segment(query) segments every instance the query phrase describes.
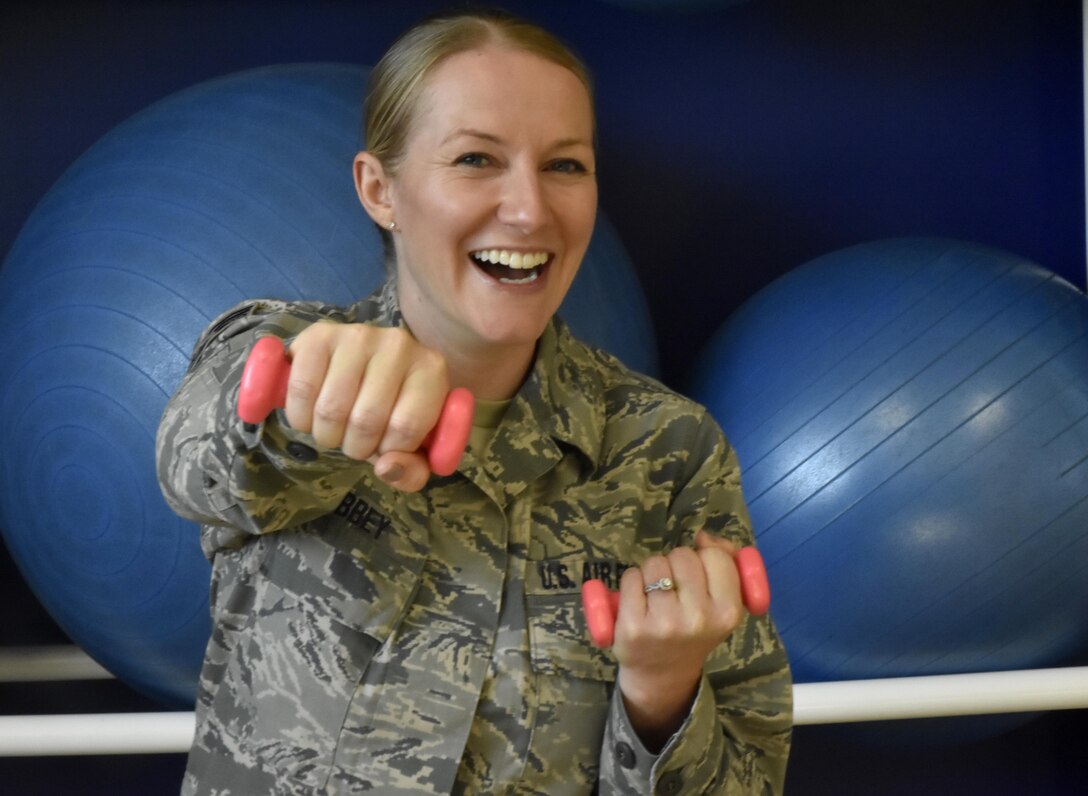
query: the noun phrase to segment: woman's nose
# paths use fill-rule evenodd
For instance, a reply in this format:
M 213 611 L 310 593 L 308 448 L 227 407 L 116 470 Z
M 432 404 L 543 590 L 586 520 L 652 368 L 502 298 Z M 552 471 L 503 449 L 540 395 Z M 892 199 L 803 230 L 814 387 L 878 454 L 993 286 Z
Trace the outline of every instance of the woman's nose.
M 524 234 L 533 231 L 543 224 L 547 216 L 547 208 L 540 174 L 534 169 L 511 169 L 505 177 L 497 215 L 500 222 L 509 226 L 519 228 Z

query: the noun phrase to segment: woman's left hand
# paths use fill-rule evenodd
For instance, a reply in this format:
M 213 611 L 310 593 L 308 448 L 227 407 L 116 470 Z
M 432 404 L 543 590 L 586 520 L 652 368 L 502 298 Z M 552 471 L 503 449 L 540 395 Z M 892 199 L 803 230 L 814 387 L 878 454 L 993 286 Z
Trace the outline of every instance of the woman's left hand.
M 732 633 L 745 615 L 738 574 L 733 558 L 734 544 L 702 531 L 697 534 L 695 548 L 679 547 L 664 556 L 652 556 L 640 566 L 627 569 L 620 582 L 620 604 L 612 649 L 620 665 L 618 682 L 632 726 L 649 748 L 662 746 L 683 722 L 693 702 L 707 656 Z M 647 586 L 670 578 L 673 588 L 645 591 Z

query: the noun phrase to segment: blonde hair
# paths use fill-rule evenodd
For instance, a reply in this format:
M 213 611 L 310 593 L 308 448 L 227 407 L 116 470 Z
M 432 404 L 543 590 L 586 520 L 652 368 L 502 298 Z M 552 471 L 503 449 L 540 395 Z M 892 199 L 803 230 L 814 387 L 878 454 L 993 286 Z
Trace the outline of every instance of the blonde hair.
M 370 72 L 363 109 L 364 135 L 367 151 L 379 160 L 388 175 L 395 175 L 403 157 L 419 97 L 427 76 L 443 59 L 490 43 L 533 54 L 567 69 L 576 75 L 586 88 L 592 108 L 592 82 L 588 69 L 570 49 L 553 35 L 539 26 L 499 10 L 476 10 L 446 13 L 424 19 L 398 37 Z M 381 238 L 387 270 L 392 273 L 395 259 L 392 234 L 382 226 L 376 225 Z
M 499 10 L 448 13 L 427 18 L 402 34 L 370 72 L 364 106 L 364 131 L 367 150 L 377 158 L 389 173 L 395 174 L 403 155 L 419 95 L 427 76 L 434 67 L 450 56 L 491 43 L 536 55 L 571 71 L 584 84 L 592 102 L 592 84 L 588 70 L 576 55 L 553 35 L 539 26 Z

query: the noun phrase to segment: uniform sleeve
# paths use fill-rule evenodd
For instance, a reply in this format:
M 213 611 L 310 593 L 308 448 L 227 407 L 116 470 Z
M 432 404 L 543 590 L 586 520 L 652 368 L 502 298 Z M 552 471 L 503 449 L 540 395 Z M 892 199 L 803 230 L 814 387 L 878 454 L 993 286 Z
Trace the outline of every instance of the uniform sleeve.
M 156 462 L 158 479 L 166 501 L 177 514 L 203 524 L 233 529 L 244 535 L 273 531 L 295 525 L 333 510 L 360 475 L 361 464 L 335 452 L 319 451 L 312 439 L 289 428 L 278 410 L 257 427 L 244 425 L 236 415 L 237 394 L 246 357 L 257 338 L 272 335 L 288 341 L 308 325 L 327 316 L 317 308 L 264 300 L 240 305 L 214 321 L 198 341 L 188 372 L 163 413 L 156 440 Z
M 769 615 L 761 618 L 748 617 L 708 659 L 695 701 L 683 725 L 656 756 L 645 749 L 628 720 L 618 688 L 613 695 L 602 749 L 600 792 L 604 794 L 669 794 L 692 793 L 746 796 L 782 793 L 792 730 L 792 681 L 784 648 Z M 682 478 L 670 513 L 679 539 L 690 545 L 697 530 L 704 529 L 729 539 L 739 546 L 753 543 L 750 521 L 741 490 L 739 465 L 736 456 L 713 420 L 705 415 L 691 444 L 690 477 Z

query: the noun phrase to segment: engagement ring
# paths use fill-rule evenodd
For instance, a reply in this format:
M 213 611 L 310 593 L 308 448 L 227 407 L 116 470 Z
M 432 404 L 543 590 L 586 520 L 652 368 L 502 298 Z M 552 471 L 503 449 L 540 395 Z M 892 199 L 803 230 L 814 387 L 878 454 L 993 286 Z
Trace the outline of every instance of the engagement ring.
M 668 591 L 674 589 L 674 584 L 671 578 L 666 577 L 658 580 L 645 586 L 644 592 L 647 593 L 657 590 Z

